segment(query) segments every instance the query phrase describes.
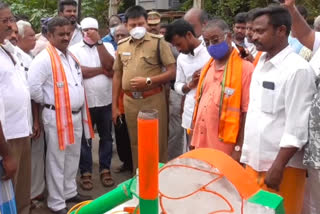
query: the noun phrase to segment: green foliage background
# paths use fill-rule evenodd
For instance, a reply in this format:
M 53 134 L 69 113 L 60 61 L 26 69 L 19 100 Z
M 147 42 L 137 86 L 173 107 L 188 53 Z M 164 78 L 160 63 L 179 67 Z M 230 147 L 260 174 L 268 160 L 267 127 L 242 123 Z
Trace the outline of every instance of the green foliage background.
M 218 16 L 224 19 L 230 23 L 232 23 L 232 19 L 237 13 L 249 11 L 251 9 L 259 7 L 264 7 L 274 2 L 274 0 L 205 0 L 205 10 L 210 14 L 214 16 Z M 309 22 L 313 22 L 314 17 L 320 15 L 320 0 L 297 0 L 297 3 L 306 7 L 309 13 Z M 193 0 L 181 0 L 182 4 L 181 9 L 186 11 L 193 6 Z
M 54 16 L 57 12 L 57 0 L 3 0 L 10 4 L 15 15 L 22 15 L 27 16 L 34 27 L 38 32 L 40 29 L 40 18 Z M 239 12 L 247 11 L 253 8 L 260 7 L 264 7 L 273 2 L 273 0 L 205 0 L 205 10 L 210 14 L 214 16 L 220 16 L 232 24 L 232 17 Z M 95 17 L 99 22 L 101 27 L 106 26 L 107 21 L 109 0 L 82 0 L 82 8 L 81 13 L 83 18 L 88 16 Z M 297 0 L 298 4 L 304 5 L 309 11 L 309 21 L 312 22 L 313 17 L 320 15 L 320 0 Z M 119 9 L 119 13 L 123 13 L 129 7 L 135 4 L 135 0 L 122 0 Z M 192 7 L 193 3 L 193 0 L 179 0 L 182 3 L 181 10 L 185 11 Z

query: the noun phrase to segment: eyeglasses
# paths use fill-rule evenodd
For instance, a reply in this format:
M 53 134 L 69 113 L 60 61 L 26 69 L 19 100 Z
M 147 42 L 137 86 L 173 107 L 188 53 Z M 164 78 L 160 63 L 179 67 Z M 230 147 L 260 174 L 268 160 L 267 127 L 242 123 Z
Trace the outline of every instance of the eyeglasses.
M 0 20 L 2 23 L 3 24 L 13 23 L 17 21 L 16 20 L 15 17 L 10 17 L 8 18 L 0 18 Z
M 217 37 L 209 40 L 205 40 L 206 46 L 215 45 L 220 43 L 225 40 L 226 40 L 228 34 L 226 33 L 225 32 L 224 36 L 220 37 Z

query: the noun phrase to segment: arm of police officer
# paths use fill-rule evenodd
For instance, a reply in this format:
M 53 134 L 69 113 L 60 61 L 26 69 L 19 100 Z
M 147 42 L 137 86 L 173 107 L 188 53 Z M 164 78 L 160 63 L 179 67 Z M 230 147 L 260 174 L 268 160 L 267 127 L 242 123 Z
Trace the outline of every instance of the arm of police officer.
M 170 47 L 168 43 L 162 38 L 160 40 L 160 55 L 162 63 L 165 68 L 165 71 L 158 75 L 150 77 L 152 82 L 152 87 L 158 86 L 166 83 L 170 81 L 171 80 L 175 79 L 176 71 L 176 62 Z M 137 77 L 131 80 L 130 81 L 131 87 L 132 87 L 139 90 L 151 89 L 149 88 L 151 87 L 146 85 L 146 77 Z
M 117 118 L 117 117 L 121 115 L 119 108 L 119 99 L 122 86 L 122 73 L 123 65 L 122 63 L 119 55 L 117 51 L 115 61 L 113 67 L 114 73 L 113 77 L 112 96 L 112 119 L 114 124 L 116 124 Z
M 286 0 L 283 4 L 289 11 L 291 15 L 292 19 L 292 30 L 295 34 L 295 35 L 302 44 L 311 50 L 313 50 L 314 46 L 315 38 L 315 31 L 310 28 L 310 27 L 302 16 L 297 9 L 295 4 L 296 0 Z

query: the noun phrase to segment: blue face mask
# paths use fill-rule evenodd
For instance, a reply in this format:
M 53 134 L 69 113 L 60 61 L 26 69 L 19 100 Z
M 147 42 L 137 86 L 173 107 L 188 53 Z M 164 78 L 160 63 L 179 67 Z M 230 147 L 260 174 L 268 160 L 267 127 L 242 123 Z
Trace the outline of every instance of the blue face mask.
M 207 47 L 208 52 L 211 56 L 212 57 L 215 59 L 219 60 L 223 58 L 228 53 L 229 49 L 229 47 L 226 41 L 224 41 L 220 43 L 215 45 L 211 45 Z

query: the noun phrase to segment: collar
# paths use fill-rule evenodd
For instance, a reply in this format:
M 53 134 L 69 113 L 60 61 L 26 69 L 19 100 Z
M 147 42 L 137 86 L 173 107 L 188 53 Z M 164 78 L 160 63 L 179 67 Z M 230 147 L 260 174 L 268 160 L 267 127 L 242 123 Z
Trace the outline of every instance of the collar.
M 67 48 L 66 54 L 65 56 L 65 54 L 63 53 L 58 49 L 54 46 L 54 47 L 56 50 L 59 56 L 62 56 L 67 57 L 66 55 L 67 55 L 68 55 L 69 50 Z
M 280 66 L 288 55 L 294 52 L 290 46 L 289 44 L 287 47 L 282 50 L 268 61 L 273 65 L 273 66 L 278 67 Z M 263 56 L 264 62 L 267 56 L 267 53 L 266 52 Z
M 202 42 L 193 50 L 194 54 L 193 56 L 197 56 L 201 51 L 204 47 L 202 43 Z M 191 55 L 190 53 L 189 55 Z
M 95 45 L 90 45 L 86 43 L 82 40 L 80 43 L 81 48 L 82 47 L 86 47 L 91 48 L 95 47 Z

